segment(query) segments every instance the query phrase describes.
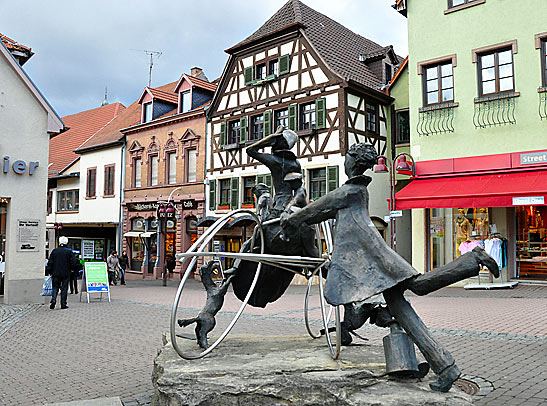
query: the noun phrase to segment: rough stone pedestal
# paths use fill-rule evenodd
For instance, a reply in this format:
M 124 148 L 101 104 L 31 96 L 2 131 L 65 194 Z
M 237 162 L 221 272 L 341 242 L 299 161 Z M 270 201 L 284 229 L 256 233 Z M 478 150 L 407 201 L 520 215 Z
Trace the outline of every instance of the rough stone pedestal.
M 154 361 L 153 381 L 155 388 L 154 405 L 226 406 L 244 405 L 248 406 L 307 405 L 365 406 L 380 405 L 431 406 L 435 405 L 449 406 L 472 405 L 471 398 L 456 388 L 445 394 L 431 391 L 427 383 L 436 378 L 431 373 L 422 382 L 415 379 L 397 380 L 384 376 L 385 366 L 382 347 L 366 345 L 343 347 L 338 361 L 331 360 L 325 338 L 315 340 L 304 336 L 281 336 L 277 337 L 229 335 L 220 346 L 203 359 L 190 361 L 183 360 L 177 355 L 168 339 L 168 334 L 163 335 L 164 345 Z M 194 341 L 179 339 L 184 348 L 194 351 L 199 350 Z

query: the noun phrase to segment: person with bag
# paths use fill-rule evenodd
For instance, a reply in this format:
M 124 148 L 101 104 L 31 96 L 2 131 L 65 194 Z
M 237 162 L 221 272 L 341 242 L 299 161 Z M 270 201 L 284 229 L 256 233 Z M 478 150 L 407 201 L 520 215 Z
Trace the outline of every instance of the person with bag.
M 106 261 L 107 263 L 108 277 L 109 281 L 109 285 L 113 285 L 111 284 L 117 285 L 117 281 L 115 277 L 116 270 L 117 272 L 118 270 L 121 274 L 121 269 L 117 253 L 115 250 L 112 250 Z
M 52 275 L 52 298 L 50 304 L 50 309 L 55 309 L 57 297 L 60 288 L 61 294 L 61 309 L 68 309 L 67 302 L 68 286 L 72 270 L 79 270 L 81 266 L 79 262 L 71 249 L 67 248 L 68 238 L 63 236 L 59 238 L 59 246 L 52 251 L 49 258 L 47 266 L 47 271 L 48 275 Z
M 119 258 L 119 263 L 121 270 L 121 285 L 125 285 L 125 274 L 126 270 L 128 267 L 129 263 L 129 259 L 127 253 L 128 252 L 124 250 Z

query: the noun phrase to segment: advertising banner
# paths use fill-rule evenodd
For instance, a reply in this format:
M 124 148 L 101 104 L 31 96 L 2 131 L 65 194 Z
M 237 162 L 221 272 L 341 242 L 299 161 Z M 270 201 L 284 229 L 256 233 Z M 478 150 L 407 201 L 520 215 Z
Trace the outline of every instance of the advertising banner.
M 92 292 L 109 292 L 109 287 L 107 270 L 107 266 L 105 262 L 85 262 L 85 273 L 87 292 L 91 293 Z

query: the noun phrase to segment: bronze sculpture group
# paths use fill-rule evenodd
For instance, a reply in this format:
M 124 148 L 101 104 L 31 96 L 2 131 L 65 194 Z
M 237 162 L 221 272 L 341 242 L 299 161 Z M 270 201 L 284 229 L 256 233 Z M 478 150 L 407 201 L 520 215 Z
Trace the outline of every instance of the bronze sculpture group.
M 430 386 L 434 391 L 447 392 L 461 374 L 451 354 L 432 335 L 403 295 L 407 289 L 419 295 L 425 295 L 446 286 L 478 274 L 482 265 L 498 277 L 499 271 L 496 262 L 479 247 L 436 270 L 422 275 L 386 244 L 374 225 L 368 212 L 369 196 L 367 187 L 372 178 L 363 174 L 377 163 L 378 157 L 372 145 L 354 144 L 347 151 L 344 166 L 348 181 L 337 189 L 308 204 L 305 190 L 302 184 L 301 167 L 291 149 L 298 138 L 295 133 L 280 127 L 275 133 L 247 148 L 248 155 L 270 168 L 275 195 L 272 199 L 266 185 L 256 185 L 257 209 L 264 231 L 267 253 L 316 257 L 320 255 L 316 242 L 314 225 L 329 219 L 335 219 L 334 234 L 334 247 L 330 263 L 326 271 L 325 300 L 333 306 L 344 305 L 345 315 L 342 324 L 342 338 L 344 345 L 351 343 L 350 332 L 362 326 L 367 319 L 383 327 L 395 324 L 401 327 L 420 350 L 432 370 L 439 376 Z M 214 317 L 222 305 L 224 295 L 231 281 L 237 298 L 245 296 L 256 270 L 256 263 L 238 259 L 227 273 L 227 279 L 215 291 L 207 278 L 202 279 L 207 291 L 207 304 L 197 318 L 178 321 L 181 326 L 194 322 L 202 324 L 195 328 L 199 343 L 204 349 L 207 345 L 207 334 L 214 325 Z M 270 266 L 263 270 L 249 304 L 260 307 L 276 300 L 283 294 L 291 282 L 293 274 Z M 243 252 L 258 252 L 252 241 L 248 239 L 242 247 Z M 381 293 L 388 307 L 380 306 L 369 299 Z M 271 155 L 258 150 L 267 146 L 272 147 Z

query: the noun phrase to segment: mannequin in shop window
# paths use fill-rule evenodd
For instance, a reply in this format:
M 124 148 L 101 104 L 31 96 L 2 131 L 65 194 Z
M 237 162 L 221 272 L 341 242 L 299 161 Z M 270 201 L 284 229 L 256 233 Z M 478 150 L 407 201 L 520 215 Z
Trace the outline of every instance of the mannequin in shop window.
M 462 208 L 458 208 L 458 215 L 454 221 L 456 238 L 456 250 L 459 257 L 460 249 L 460 244 L 468 240 L 471 232 L 472 226 L 471 224 L 465 215 L 465 210 Z
M 489 223 L 487 208 L 479 208 L 475 222 L 475 232 L 479 235 L 482 240 L 488 237 Z

